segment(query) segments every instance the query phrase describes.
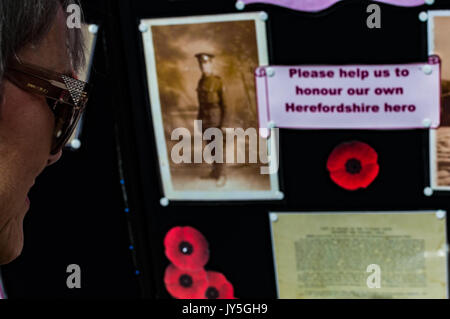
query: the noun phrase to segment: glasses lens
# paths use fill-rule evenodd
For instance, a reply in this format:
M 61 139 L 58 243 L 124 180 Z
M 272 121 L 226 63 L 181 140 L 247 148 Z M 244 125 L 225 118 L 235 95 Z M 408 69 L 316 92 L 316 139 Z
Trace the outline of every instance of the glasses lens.
M 65 145 L 67 141 L 70 137 L 77 124 L 83 109 L 75 108 L 71 105 L 56 102 L 53 107 L 53 111 L 55 116 L 55 124 L 54 137 L 51 154 L 55 154 Z

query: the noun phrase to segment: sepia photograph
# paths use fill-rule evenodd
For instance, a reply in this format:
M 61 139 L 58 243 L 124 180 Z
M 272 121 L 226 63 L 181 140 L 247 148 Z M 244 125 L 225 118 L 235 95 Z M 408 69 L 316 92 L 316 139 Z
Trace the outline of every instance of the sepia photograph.
M 84 44 L 85 57 L 86 59 L 84 67 L 77 73 L 77 78 L 85 82 L 89 82 L 95 48 L 96 40 L 97 38 L 98 26 L 94 24 L 89 24 L 83 23 L 81 26 L 83 36 Z M 66 144 L 66 147 L 73 150 L 79 149 L 81 147 L 81 143 L 80 138 L 84 120 L 84 114 L 80 120 L 77 126 L 69 139 Z
M 437 54 L 441 59 L 441 124 L 439 128 L 435 130 L 430 130 L 430 166 L 431 188 L 438 190 L 450 190 L 450 40 L 448 36 L 450 33 L 450 10 L 444 11 L 429 11 L 428 30 L 428 40 L 429 54 Z
M 264 168 L 274 164 L 276 155 L 277 134 L 272 134 L 270 138 L 263 138 L 259 133 L 255 89 L 254 72 L 257 67 L 268 64 L 265 24 L 260 12 L 219 15 L 141 20 L 140 29 L 142 33 L 153 124 L 156 138 L 162 182 L 166 199 L 180 200 L 267 200 L 280 198 L 276 170 L 264 174 Z

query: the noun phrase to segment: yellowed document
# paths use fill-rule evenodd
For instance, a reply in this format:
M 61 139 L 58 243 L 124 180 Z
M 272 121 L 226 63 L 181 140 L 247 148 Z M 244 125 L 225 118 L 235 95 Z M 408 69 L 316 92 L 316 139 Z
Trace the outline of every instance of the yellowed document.
M 324 298 L 447 298 L 447 264 L 446 215 L 444 211 L 425 211 L 421 212 L 375 212 L 353 213 L 271 213 L 270 216 L 279 298 L 301 299 Z

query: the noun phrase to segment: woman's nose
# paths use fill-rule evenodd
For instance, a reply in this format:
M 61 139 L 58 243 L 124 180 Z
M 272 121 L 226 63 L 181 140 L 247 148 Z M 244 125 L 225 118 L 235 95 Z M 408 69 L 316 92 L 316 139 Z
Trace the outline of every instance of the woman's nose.
M 50 155 L 48 159 L 47 166 L 49 166 L 53 164 L 59 160 L 61 158 L 62 154 L 62 150 L 59 151 L 59 152 L 53 155 Z

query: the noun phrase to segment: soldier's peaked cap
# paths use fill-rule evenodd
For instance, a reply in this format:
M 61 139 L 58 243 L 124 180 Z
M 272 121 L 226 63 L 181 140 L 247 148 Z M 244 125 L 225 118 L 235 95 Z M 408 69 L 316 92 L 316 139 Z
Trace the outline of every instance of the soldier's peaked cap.
M 206 62 L 213 59 L 214 57 L 214 55 L 213 54 L 205 53 L 199 53 L 194 56 L 200 61 L 198 62 Z

